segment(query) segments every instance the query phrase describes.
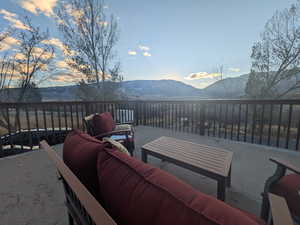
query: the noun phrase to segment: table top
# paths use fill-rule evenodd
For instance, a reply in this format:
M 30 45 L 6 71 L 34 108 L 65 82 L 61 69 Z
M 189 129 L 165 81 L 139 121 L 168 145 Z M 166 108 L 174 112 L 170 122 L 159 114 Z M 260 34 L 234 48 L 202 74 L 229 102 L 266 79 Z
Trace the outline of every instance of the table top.
M 179 161 L 208 171 L 222 176 L 227 177 L 229 173 L 233 155 L 233 152 L 228 151 L 220 148 L 209 146 L 204 145 L 191 142 L 163 136 L 157 139 L 142 146 L 142 149 L 162 155 Z

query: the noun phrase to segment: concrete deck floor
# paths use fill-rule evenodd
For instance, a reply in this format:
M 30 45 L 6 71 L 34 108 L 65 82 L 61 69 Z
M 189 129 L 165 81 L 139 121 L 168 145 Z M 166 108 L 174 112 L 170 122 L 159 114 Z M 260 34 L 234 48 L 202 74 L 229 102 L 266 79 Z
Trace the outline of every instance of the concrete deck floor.
M 66 210 L 64 206 L 64 196 L 62 187 L 57 178 L 56 171 L 52 163 L 47 157 L 45 152 L 38 150 L 38 151 L 26 153 L 10 157 L 0 159 L 0 176 L 1 180 L 0 193 L 0 225 L 35 225 L 39 224 L 48 225 L 67 225 Z M 271 157 L 278 157 L 287 160 L 300 167 L 300 153 L 288 150 L 272 148 L 264 146 L 244 143 L 197 135 L 172 131 L 164 129 L 139 126 L 136 129 L 136 146 L 135 157 L 140 158 L 140 147 L 144 144 L 161 136 L 169 136 L 194 142 L 223 148 L 228 150 L 234 152 L 232 174 L 232 186 L 227 192 L 227 203 L 258 215 L 260 208 L 260 193 L 262 192 L 265 180 L 274 172 L 275 168 L 274 164 L 267 160 Z M 162 163 L 161 161 L 150 156 L 149 163 L 153 165 L 169 172 L 188 183 L 198 190 L 210 195 L 216 196 L 216 182 L 208 178 L 168 163 Z M 54 147 L 61 154 L 62 144 Z

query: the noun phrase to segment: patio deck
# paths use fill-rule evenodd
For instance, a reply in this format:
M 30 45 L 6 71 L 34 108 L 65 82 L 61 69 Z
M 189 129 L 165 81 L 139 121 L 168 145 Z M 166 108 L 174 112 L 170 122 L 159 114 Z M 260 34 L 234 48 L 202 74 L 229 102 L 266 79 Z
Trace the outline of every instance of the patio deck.
M 37 151 L 0 159 L 0 175 L 1 179 L 0 194 L 0 212 L 1 224 L 6 225 L 34 225 L 38 224 L 51 225 L 66 225 L 67 221 L 66 210 L 64 206 L 64 197 L 63 190 L 60 183 L 57 179 L 56 171 L 52 163 L 43 151 Z M 227 190 L 227 203 L 256 214 L 259 214 L 260 206 L 260 194 L 262 191 L 265 180 L 274 172 L 275 167 L 273 163 L 269 162 L 269 157 L 277 157 L 288 160 L 295 165 L 300 166 L 300 153 L 284 149 L 279 149 L 258 145 L 238 142 L 186 133 L 170 131 L 166 129 L 138 126 L 136 129 L 136 146 L 135 157 L 140 158 L 141 156 L 140 147 L 144 144 L 161 136 L 168 136 L 203 144 L 224 148 L 234 153 L 232 168 L 232 187 Z M 216 196 L 216 182 L 210 179 L 190 171 L 161 161 L 150 156 L 149 163 L 153 165 L 169 172 L 188 183 L 198 190 L 210 195 Z M 62 145 L 58 145 L 54 147 L 61 154 Z

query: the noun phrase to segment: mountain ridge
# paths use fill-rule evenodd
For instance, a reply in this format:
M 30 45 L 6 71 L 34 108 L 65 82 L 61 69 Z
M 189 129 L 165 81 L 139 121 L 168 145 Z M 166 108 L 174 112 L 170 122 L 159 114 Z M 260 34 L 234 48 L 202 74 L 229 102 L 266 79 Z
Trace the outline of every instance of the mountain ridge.
M 192 86 L 179 81 L 165 79 L 167 80 L 143 80 L 123 81 L 120 90 L 125 95 L 130 99 L 140 99 L 144 100 L 161 99 L 174 99 L 203 98 L 208 97 L 203 93 L 202 89 L 199 89 Z M 78 85 L 68 85 L 70 86 L 65 86 L 43 87 L 39 89 L 41 93 L 43 101 L 61 101 L 62 98 L 65 101 L 80 100 L 76 98 L 75 91 Z
M 245 90 L 249 75 L 250 74 L 245 74 L 235 77 L 230 77 L 220 80 L 217 81 L 207 87 L 203 89 L 202 89 L 205 94 L 210 96 L 214 98 L 233 98 L 231 97 L 239 98 L 245 95 Z
M 195 100 L 211 98 L 236 98 L 244 96 L 244 91 L 248 78 L 248 73 L 237 77 L 220 80 L 203 89 L 197 88 L 183 82 L 169 79 L 159 80 L 141 80 L 123 81 L 120 90 L 120 95 L 126 96 L 128 99 L 135 100 Z M 42 101 L 80 101 L 76 94 L 77 85 L 69 85 L 65 86 L 59 86 L 43 87 L 39 88 L 39 94 L 41 95 Z M 96 84 L 88 84 L 92 86 Z

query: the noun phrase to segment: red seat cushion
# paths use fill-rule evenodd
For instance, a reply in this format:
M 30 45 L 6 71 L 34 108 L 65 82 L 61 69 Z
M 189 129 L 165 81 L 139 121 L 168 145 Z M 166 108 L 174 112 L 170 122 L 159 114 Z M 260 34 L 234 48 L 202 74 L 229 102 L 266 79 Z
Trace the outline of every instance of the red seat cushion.
M 255 225 L 264 223 L 259 223 L 254 219 L 241 211 L 230 206 L 223 202 L 195 190 L 190 186 L 184 183 L 173 176 L 159 169 L 146 164 L 141 161 L 114 150 L 105 148 L 104 151 L 99 152 L 97 170 L 100 191 L 104 206 L 118 224 L 129 225 L 207 225 Z
M 266 223 L 264 220 L 259 217 L 258 217 L 255 215 L 240 209 L 237 210 L 239 210 L 244 214 L 250 218 L 257 222 L 257 224 L 261 225 L 265 225 Z
M 289 208 L 293 214 L 300 218 L 300 175 L 296 174 L 290 174 L 281 178 L 277 184 L 272 187 L 271 192 L 275 194 L 279 195 L 285 198 L 289 207 Z
M 104 133 L 110 132 L 114 130 L 116 126 L 116 124 L 112 117 L 111 113 L 107 112 L 99 114 L 97 114 L 93 117 L 94 133 L 96 135 L 98 135 Z
M 104 148 L 104 143 L 78 130 L 75 130 L 68 135 L 65 140 L 63 148 L 63 159 L 65 163 L 93 195 L 99 200 L 99 191 L 97 179 L 97 171 L 96 167 L 97 163 L 97 156 L 99 152 Z

